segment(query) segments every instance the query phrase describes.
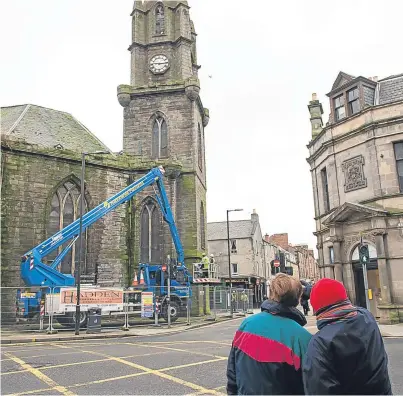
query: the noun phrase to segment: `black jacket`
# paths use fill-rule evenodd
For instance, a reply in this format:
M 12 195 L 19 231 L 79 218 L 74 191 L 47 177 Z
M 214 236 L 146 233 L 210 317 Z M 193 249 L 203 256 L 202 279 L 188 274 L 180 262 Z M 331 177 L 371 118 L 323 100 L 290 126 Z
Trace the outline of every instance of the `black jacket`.
M 357 307 L 357 315 L 343 320 L 337 320 L 323 325 L 310 341 L 307 352 L 303 361 L 303 376 L 305 395 L 332 395 L 356 394 L 367 395 L 371 394 L 382 395 L 391 395 L 392 391 L 388 373 L 388 359 L 377 323 L 371 313 L 364 309 Z
M 227 393 L 231 395 L 260 395 L 291 394 L 303 394 L 303 388 L 301 364 L 302 358 L 306 351 L 311 336 L 309 332 L 302 327 L 306 322 L 305 316 L 295 308 L 289 308 L 267 299 L 262 305 L 262 312 L 251 316 L 244 320 L 235 335 L 228 361 L 227 374 Z

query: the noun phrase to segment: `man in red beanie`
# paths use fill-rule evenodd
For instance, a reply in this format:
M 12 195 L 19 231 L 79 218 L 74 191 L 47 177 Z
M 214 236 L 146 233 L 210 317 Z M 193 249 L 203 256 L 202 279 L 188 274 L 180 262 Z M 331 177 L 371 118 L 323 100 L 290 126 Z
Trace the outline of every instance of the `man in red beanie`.
M 311 304 L 317 317 L 317 326 L 319 330 L 311 339 L 302 365 L 305 394 L 310 395 L 334 395 L 355 394 L 368 395 L 372 394 L 381 395 L 391 395 L 392 391 L 388 371 L 388 359 L 377 323 L 371 313 L 363 308 L 353 306 L 348 298 L 346 290 L 341 282 L 331 279 L 323 278 L 313 286 L 311 293 Z

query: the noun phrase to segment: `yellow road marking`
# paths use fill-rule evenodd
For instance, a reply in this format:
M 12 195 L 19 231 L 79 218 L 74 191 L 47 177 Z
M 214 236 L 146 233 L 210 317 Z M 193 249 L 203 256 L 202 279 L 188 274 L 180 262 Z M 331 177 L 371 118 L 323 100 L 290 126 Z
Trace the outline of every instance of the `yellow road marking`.
M 217 394 L 217 392 L 213 390 L 205 388 L 204 387 L 176 377 L 170 375 L 160 371 L 148 368 L 144 366 L 118 358 L 103 354 L 91 351 L 82 351 L 84 352 L 106 357 L 108 357 L 115 361 L 143 371 L 171 381 L 188 387 L 201 392 L 212 394 Z
M 26 370 L 47 384 L 48 386 L 53 388 L 64 395 L 70 396 L 75 394 L 71 392 L 67 389 L 67 388 L 58 384 L 53 380 L 44 374 L 21 359 L 10 354 L 10 353 L 6 352 L 5 355 L 7 356 L 16 363 L 20 365 L 24 370 Z
M 169 347 L 152 345 L 150 344 L 142 344 L 145 346 L 151 348 L 155 348 L 169 350 L 180 352 L 183 352 L 192 354 L 197 355 L 210 357 L 222 359 L 226 359 L 228 358 L 223 356 L 217 355 L 209 354 L 202 352 L 195 351 L 191 351 L 183 349 Z
M 97 359 L 95 360 L 84 361 L 68 363 L 54 365 L 46 366 L 37 369 L 41 371 L 52 369 L 72 366 L 93 363 L 109 361 L 112 359 Z M 120 358 L 125 358 L 123 359 L 139 357 L 157 355 L 159 355 L 170 352 L 168 351 L 160 351 L 158 352 L 138 355 L 136 354 L 134 355 L 120 356 Z M 26 369 L 24 370 L 18 370 L 6 372 L 0 374 L 2 376 L 13 374 L 17 374 L 29 371 Z
M 50 343 L 46 342 L 38 341 L 39 342 L 34 342 L 17 343 L 11 344 L 5 344 L 6 347 L 20 347 L 28 345 L 32 347 L 40 345 L 45 345 Z M 142 337 L 159 337 L 164 335 L 160 333 L 158 334 L 138 335 L 138 334 L 125 337 L 125 339 L 135 338 Z M 209 324 L 209 328 L 218 326 L 222 326 L 223 328 L 224 329 L 238 326 L 232 324 L 227 326 L 228 327 L 223 327 L 227 322 L 217 322 L 219 323 Z M 89 339 L 80 339 L 74 340 L 56 341 L 59 343 L 86 342 Z M 205 329 L 196 328 L 187 330 L 187 334 L 191 331 L 195 332 L 204 330 Z M 106 340 L 103 338 L 99 338 L 95 339 L 92 339 L 92 341 L 101 341 Z M 196 340 L 194 341 L 185 341 L 190 343 L 195 342 L 209 342 L 207 341 L 202 341 Z M 243 317 L 238 319 L 244 319 Z
M 226 357 L 218 355 L 210 354 L 202 352 L 196 351 L 192 351 L 184 349 L 168 347 L 165 346 L 155 345 L 144 343 L 135 344 L 131 343 L 119 343 L 119 345 L 131 345 L 144 347 L 149 348 L 161 349 L 170 351 L 183 352 L 185 353 L 203 356 L 216 358 L 223 359 L 223 358 L 227 359 L 227 355 Z M 62 348 L 67 349 L 75 349 L 78 347 L 72 346 L 64 346 L 63 344 Z M 53 345 L 58 346 L 60 346 L 58 344 L 54 343 Z M 89 352 L 87 353 L 91 353 L 93 352 Z
M 122 376 L 102 379 L 88 382 L 75 384 L 68 386 L 69 389 L 103 383 L 125 379 L 143 375 L 148 375 L 153 374 L 154 371 L 163 372 L 183 368 L 200 365 L 217 362 L 225 359 L 222 358 L 218 358 L 210 360 L 181 365 L 177 366 L 169 367 L 157 370 L 149 369 L 153 372 L 148 372 L 144 371 L 139 373 L 130 374 Z M 38 392 L 57 390 L 56 388 L 44 388 L 46 389 L 41 389 L 33 391 L 29 391 L 15 394 L 8 396 L 19 396 L 37 393 Z M 207 393 L 202 391 L 195 394 Z M 163 352 L 155 353 L 156 354 L 165 353 Z M 114 360 L 109 358 L 107 360 Z M 86 350 L 82 352 L 87 352 Z
M 82 352 L 78 351 L 72 351 L 70 352 L 61 352 L 56 355 L 51 355 L 45 354 L 29 356 L 19 356 L 20 358 L 29 359 L 40 357 L 55 356 L 73 354 L 78 354 Z M 6 358 L 4 359 L 0 359 L 0 362 L 12 360 L 10 358 Z M 20 351 L 13 351 L 13 353 L 18 352 Z

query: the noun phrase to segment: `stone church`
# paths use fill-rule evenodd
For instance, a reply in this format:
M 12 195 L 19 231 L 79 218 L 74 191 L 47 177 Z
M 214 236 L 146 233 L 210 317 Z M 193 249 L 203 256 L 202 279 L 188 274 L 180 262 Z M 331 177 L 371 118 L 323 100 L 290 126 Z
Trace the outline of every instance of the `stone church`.
M 395 75 L 383 79 L 353 76 L 340 71 L 328 95 L 330 103 L 330 118 L 324 127 L 322 117 L 322 105 L 314 93 L 308 106 L 312 129 L 312 138 L 308 145 L 309 153 L 308 162 L 311 168 L 314 202 L 317 244 L 321 277 L 331 277 L 343 282 L 353 303 L 366 307 L 384 323 L 403 322 L 403 74 Z M 367 266 L 368 290 L 367 294 L 364 285 L 364 275 L 358 252 L 361 241 L 369 246 L 370 260 Z M 366 295 L 370 305 L 367 307 Z
M 117 98 L 124 111 L 123 152 L 113 153 L 80 122 L 68 113 L 31 104 L 1 108 L 1 183 L 2 191 L 1 264 L 2 286 L 23 286 L 19 271 L 21 255 L 79 217 L 81 153 L 87 152 L 85 180 L 85 210 L 90 210 L 143 175 L 153 167 L 163 165 L 166 171 L 165 185 L 184 248 L 186 265 L 199 260 L 206 247 L 206 175 L 204 130 L 209 120 L 208 110 L 204 108 L 199 94 L 198 65 L 195 28 L 190 18 L 187 1 L 136 1 L 132 10 L 131 69 L 131 85 L 120 85 L 117 90 Z M 101 219 L 86 231 L 81 274 L 95 277 L 98 284 L 108 286 L 126 286 L 132 281 L 133 273 L 139 262 L 161 263 L 168 254 L 175 256 L 174 248 L 169 229 L 163 222 L 152 188 L 148 188 L 129 202 Z M 74 246 L 59 268 L 62 272 L 74 274 L 79 248 Z M 47 258 L 48 264 L 53 260 L 57 252 Z M 90 154 L 101 151 L 108 154 Z

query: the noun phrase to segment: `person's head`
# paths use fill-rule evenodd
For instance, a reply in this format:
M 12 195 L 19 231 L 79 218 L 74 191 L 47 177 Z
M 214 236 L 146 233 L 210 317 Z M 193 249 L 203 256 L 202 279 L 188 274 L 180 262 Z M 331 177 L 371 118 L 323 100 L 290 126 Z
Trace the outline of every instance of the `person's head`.
M 312 289 L 310 297 L 310 301 L 315 313 L 322 309 L 329 306 L 336 304 L 348 299 L 347 293 L 345 288 L 343 284 L 335 279 L 324 278 L 315 283 Z
M 213 258 L 215 256 L 212 254 L 210 254 L 210 257 Z
M 298 305 L 302 292 L 302 286 L 300 282 L 294 278 L 284 273 L 280 273 L 275 276 L 271 283 L 270 292 L 270 299 L 272 300 L 291 307 L 295 307 Z

